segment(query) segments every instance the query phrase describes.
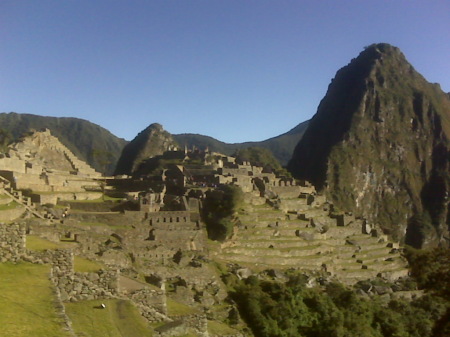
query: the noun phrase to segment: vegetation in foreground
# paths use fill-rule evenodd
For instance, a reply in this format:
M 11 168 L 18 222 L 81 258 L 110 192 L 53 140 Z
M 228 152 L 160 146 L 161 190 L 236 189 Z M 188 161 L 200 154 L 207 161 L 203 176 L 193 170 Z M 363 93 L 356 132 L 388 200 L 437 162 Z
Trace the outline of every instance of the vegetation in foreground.
M 276 337 L 325 336 L 347 337 L 356 336 L 380 337 L 385 336 L 411 337 L 450 336 L 450 319 L 449 283 L 450 250 L 436 249 L 428 251 L 416 251 L 408 248 L 407 256 L 412 266 L 412 274 L 419 288 L 426 290 L 424 296 L 410 301 L 399 299 L 387 300 L 377 294 L 371 297 L 358 295 L 356 289 L 347 288 L 337 283 L 330 283 L 321 287 L 308 288 L 302 275 L 292 275 L 287 283 L 268 280 L 261 280 L 253 275 L 242 282 L 228 276 L 225 280 L 231 289 L 232 298 L 238 305 L 241 315 L 256 336 Z
M 2 336 L 15 337 L 55 337 L 70 336 L 67 332 L 63 330 L 63 319 L 58 315 L 55 295 L 52 290 L 52 284 L 48 277 L 50 267 L 47 265 L 40 265 L 25 263 L 13 264 L 5 263 L 0 265 L 0 273 L 2 281 L 0 284 L 0 333 Z
M 243 192 L 239 187 L 231 185 L 223 185 L 215 189 L 206 192 L 206 197 L 203 203 L 203 219 L 205 222 L 207 227 L 208 237 L 213 240 L 223 241 L 230 236 L 233 230 L 234 222 L 234 215 L 243 201 Z

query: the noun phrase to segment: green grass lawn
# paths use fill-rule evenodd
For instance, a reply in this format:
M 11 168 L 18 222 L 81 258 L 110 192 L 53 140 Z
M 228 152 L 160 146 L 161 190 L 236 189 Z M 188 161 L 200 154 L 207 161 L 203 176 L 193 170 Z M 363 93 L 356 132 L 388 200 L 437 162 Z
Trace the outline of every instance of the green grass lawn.
M 66 312 L 73 324 L 73 328 L 78 337 L 141 337 L 153 336 L 145 319 L 140 315 L 138 311 L 129 301 L 123 300 L 111 300 L 103 300 L 85 301 L 66 304 Z M 106 309 L 100 309 L 101 302 L 106 305 Z
M 208 332 L 213 335 L 219 335 L 217 336 L 227 335 L 231 335 L 236 334 L 237 331 L 233 329 L 227 325 L 221 322 L 208 320 Z
M 190 315 L 199 312 L 194 308 L 189 306 L 182 303 L 176 301 L 170 298 L 167 298 L 167 307 L 168 315 L 171 316 L 179 316 Z
M 64 245 L 49 241 L 38 236 L 31 235 L 27 235 L 26 240 L 26 248 L 29 250 L 39 251 L 43 251 L 49 249 L 57 249 L 64 248 Z
M 57 315 L 57 311 L 55 307 L 55 299 L 52 289 L 52 285 L 48 277 L 50 267 L 47 265 L 37 265 L 25 263 L 21 263 L 16 265 L 6 263 L 0 265 L 0 335 L 11 337 L 60 337 L 69 336 L 63 329 L 63 320 Z
M 58 243 L 53 242 L 45 239 L 38 236 L 32 235 L 27 235 L 26 240 L 26 247 L 28 250 L 39 251 L 59 249 L 71 248 L 75 242 L 71 239 L 64 238 Z
M 12 201 L 6 204 L 1 204 L 0 207 L 0 211 L 14 209 L 20 205 L 20 203 L 19 205 L 16 201 Z
M 74 271 L 77 272 L 96 272 L 104 268 L 104 266 L 98 262 L 86 259 L 79 256 L 75 256 L 74 259 Z

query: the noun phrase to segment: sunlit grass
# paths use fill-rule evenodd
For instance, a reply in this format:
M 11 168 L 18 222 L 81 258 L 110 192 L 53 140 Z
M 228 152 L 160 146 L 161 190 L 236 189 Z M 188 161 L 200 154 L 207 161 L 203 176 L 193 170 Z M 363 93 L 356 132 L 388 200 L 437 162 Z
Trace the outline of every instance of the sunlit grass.
M 227 325 L 221 322 L 208 320 L 208 332 L 213 335 L 217 335 L 221 336 L 226 335 L 232 335 L 236 334 L 236 330 L 233 329 Z
M 39 251 L 43 251 L 49 249 L 59 249 L 64 248 L 64 244 L 59 244 L 42 238 L 38 236 L 32 235 L 27 235 L 26 240 L 26 248 L 29 250 Z
M 101 263 L 84 258 L 83 257 L 75 256 L 74 259 L 74 271 L 77 272 L 96 272 L 104 268 L 104 267 Z
M 147 323 L 134 306 L 129 301 L 114 299 L 102 300 L 84 301 L 73 303 L 68 303 L 65 305 L 67 314 L 73 323 L 73 328 L 77 336 L 90 337 L 129 337 L 152 336 L 151 330 L 149 328 Z M 101 309 L 100 305 L 103 303 L 106 305 L 106 309 Z
M 167 297 L 167 307 L 168 315 L 171 316 L 180 316 L 193 314 L 198 312 L 197 310 L 189 306 L 171 299 Z
M 52 291 L 52 285 L 49 279 L 49 266 L 24 263 L 18 264 L 0 264 L 0 335 L 11 337 L 59 337 L 68 335 L 63 329 L 63 320 L 58 315 L 55 305 L 55 297 Z

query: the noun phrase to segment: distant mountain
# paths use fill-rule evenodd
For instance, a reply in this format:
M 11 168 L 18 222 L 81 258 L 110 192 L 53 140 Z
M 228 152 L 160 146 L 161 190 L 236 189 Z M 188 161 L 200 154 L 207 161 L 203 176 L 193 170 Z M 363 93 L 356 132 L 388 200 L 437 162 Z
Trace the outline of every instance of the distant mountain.
M 125 146 L 119 159 L 115 171 L 116 175 L 124 174 L 128 175 L 132 175 L 143 161 L 147 159 L 161 154 L 173 147 L 178 146 L 171 134 L 164 130 L 160 124 L 154 123 L 149 126 L 138 134 L 134 139 Z
M 258 147 L 265 148 L 271 151 L 276 159 L 283 165 L 286 165 L 292 156 L 293 151 L 296 145 L 304 133 L 308 125 L 308 121 L 306 121 L 301 123 L 289 131 L 283 134 L 263 141 L 257 142 L 231 143 L 225 143 L 207 136 L 196 134 L 183 134 L 173 135 L 174 138 L 181 147 L 185 145 L 190 148 L 193 146 L 203 149 L 207 147 L 212 151 L 218 152 L 229 155 L 233 154 L 236 150 L 251 147 Z
M 110 174 L 114 172 L 123 149 L 129 142 L 114 135 L 102 127 L 88 121 L 76 118 L 51 117 L 28 114 L 12 113 L 0 113 L 0 150 L 6 146 L 8 142 L 16 140 L 23 134 L 33 129 L 38 130 L 45 128 L 50 129 L 53 134 L 78 157 L 88 163 L 100 172 Z M 229 155 L 233 154 L 236 150 L 249 147 L 262 147 L 270 150 L 282 165 L 286 165 L 292 154 L 294 148 L 302 136 L 308 125 L 308 120 L 298 125 L 291 130 L 279 136 L 259 142 L 251 142 L 228 144 L 207 136 L 195 134 L 185 134 L 173 135 L 174 140 L 181 146 L 196 147 L 203 149 L 207 147 L 211 150 Z
M 124 174 L 131 175 L 145 159 L 159 155 L 168 150 L 170 147 L 177 146 L 184 149 L 185 146 L 189 148 L 196 147 L 200 149 L 204 149 L 208 148 L 212 151 L 230 155 L 239 150 L 251 147 L 260 147 L 271 151 L 279 162 L 285 165 L 291 156 L 294 148 L 306 129 L 308 122 L 303 122 L 288 132 L 279 136 L 260 142 L 253 142 L 237 143 L 231 144 L 222 142 L 211 137 L 197 134 L 184 134 L 172 135 L 163 129 L 161 125 L 156 123 L 152 124 L 140 133 L 129 143 L 124 148 L 120 158 L 117 163 L 115 174 Z
M 48 117 L 29 114 L 20 114 L 12 112 L 10 113 L 0 113 L 0 143 L 5 143 L 19 139 L 25 133 L 33 129 L 38 130 L 45 128 L 50 129 L 52 134 L 56 137 L 78 157 L 88 163 L 100 172 L 111 174 L 114 169 L 121 152 L 127 141 L 117 137 L 102 127 L 85 120 L 76 118 Z
M 294 176 L 312 181 L 317 188 L 325 191 L 337 206 L 354 212 L 381 226 L 385 231 L 417 247 L 448 243 L 450 216 L 449 196 L 450 186 L 450 98 L 437 84 L 430 84 L 409 64 L 399 49 L 387 44 L 377 44 L 368 47 L 346 66 L 338 71 L 303 137 L 296 147 L 293 157 L 288 166 Z

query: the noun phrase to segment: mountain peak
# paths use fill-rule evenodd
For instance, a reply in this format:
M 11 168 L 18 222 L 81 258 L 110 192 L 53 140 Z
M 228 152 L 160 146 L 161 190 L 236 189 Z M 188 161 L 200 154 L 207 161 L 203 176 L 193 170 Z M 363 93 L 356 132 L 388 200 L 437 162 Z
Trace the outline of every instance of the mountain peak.
M 171 134 L 164 130 L 162 125 L 157 123 L 151 124 L 137 135 L 132 141 L 125 146 L 119 159 L 117 164 L 115 174 L 124 174 L 131 175 L 144 160 L 162 154 L 170 148 L 178 145 Z
M 339 70 L 329 86 L 326 96 L 322 100 L 303 137 L 295 149 L 289 168 L 296 177 L 312 181 L 318 189 L 324 190 L 339 208 L 352 209 L 358 214 L 378 223 L 387 231 L 403 240 L 407 231 L 406 241 L 420 247 L 429 239 L 436 244 L 449 230 L 443 225 L 446 215 L 445 196 L 450 186 L 448 153 L 450 153 L 450 101 L 437 85 L 428 83 L 408 62 L 400 50 L 388 44 L 372 44 L 364 50 L 346 66 Z M 413 216 L 430 219 L 429 223 L 410 225 Z

